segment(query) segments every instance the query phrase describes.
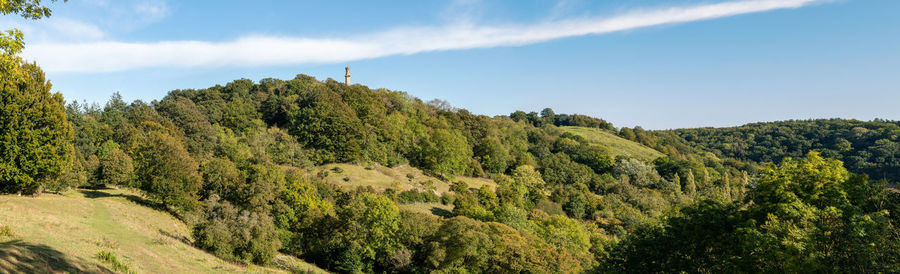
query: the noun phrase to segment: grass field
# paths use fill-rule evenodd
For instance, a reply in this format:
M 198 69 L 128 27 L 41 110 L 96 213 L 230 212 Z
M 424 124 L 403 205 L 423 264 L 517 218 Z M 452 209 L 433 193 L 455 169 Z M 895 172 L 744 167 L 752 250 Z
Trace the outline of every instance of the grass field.
M 623 155 L 649 161 L 665 155 L 655 150 L 635 142 L 624 139 L 604 130 L 592 128 L 565 126 L 567 127 L 561 127 L 563 131 L 584 137 L 588 141 L 593 144 L 605 147 L 609 149 L 613 156 Z
M 454 207 L 452 204 L 446 205 L 439 203 L 412 203 L 410 204 L 404 204 L 398 205 L 401 210 L 419 213 L 430 214 L 437 216 L 442 216 L 446 217 L 452 215 L 452 211 Z
M 257 273 L 284 272 L 284 270 L 251 265 L 245 266 L 229 263 L 189 245 L 191 236 L 189 228 L 179 220 L 167 213 L 143 206 L 134 201 L 139 200 L 137 192 L 122 190 L 79 190 L 71 191 L 61 194 L 44 194 L 38 197 L 7 195 L 0 196 L 0 231 L 7 226 L 11 235 L 0 235 L 0 273 L 56 273 L 79 272 L 100 273 L 123 272 L 146 273 L 205 273 L 246 272 Z M 322 270 L 292 257 L 282 255 L 276 258 L 276 264 L 302 271 L 309 269 L 318 272 Z
M 388 188 L 393 188 L 403 190 L 408 190 L 417 189 L 421 191 L 428 190 L 427 184 L 430 180 L 434 192 L 439 195 L 449 191 L 449 183 L 425 174 L 420 170 L 408 165 L 402 165 L 391 168 L 378 165 L 374 165 L 368 168 L 363 166 L 351 164 L 328 164 L 314 168 L 314 174 L 322 170 L 327 170 L 329 174 L 325 180 L 342 187 L 350 189 L 362 186 L 371 186 L 377 190 L 382 191 Z M 471 177 L 457 176 L 452 180 L 453 182 L 462 181 L 467 183 L 470 188 L 479 188 L 487 184 L 490 188 L 495 188 L 496 184 L 491 180 L 483 178 L 475 178 Z M 334 168 L 339 168 L 340 172 L 336 172 Z

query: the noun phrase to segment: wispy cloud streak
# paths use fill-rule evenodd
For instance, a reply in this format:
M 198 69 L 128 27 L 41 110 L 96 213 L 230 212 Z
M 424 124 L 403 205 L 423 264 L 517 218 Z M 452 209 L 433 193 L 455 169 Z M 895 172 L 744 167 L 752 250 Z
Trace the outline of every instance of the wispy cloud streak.
M 745 0 L 702 5 L 675 7 L 631 12 L 611 17 L 555 20 L 526 25 L 481 26 L 467 23 L 462 23 L 436 27 L 408 27 L 344 38 L 312 38 L 249 36 L 232 41 L 219 43 L 198 41 L 170 41 L 147 43 L 138 43 L 106 41 L 75 43 L 41 43 L 27 46 L 25 54 L 27 58 L 38 61 L 45 70 L 53 72 L 75 72 L 84 73 L 120 71 L 156 67 L 238 67 L 342 62 L 396 55 L 407 55 L 425 52 L 525 45 L 574 36 L 596 35 L 653 26 L 713 19 L 744 14 L 803 7 L 824 0 Z

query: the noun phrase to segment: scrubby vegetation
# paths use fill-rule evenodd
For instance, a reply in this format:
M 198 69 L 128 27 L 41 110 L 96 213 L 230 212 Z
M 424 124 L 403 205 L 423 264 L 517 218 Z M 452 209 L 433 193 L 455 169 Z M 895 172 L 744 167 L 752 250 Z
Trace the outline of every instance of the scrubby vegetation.
M 131 269 L 129 265 L 118 258 L 116 254 L 112 252 L 103 250 L 97 253 L 97 258 L 103 262 L 109 265 L 112 270 L 119 273 L 135 273 Z

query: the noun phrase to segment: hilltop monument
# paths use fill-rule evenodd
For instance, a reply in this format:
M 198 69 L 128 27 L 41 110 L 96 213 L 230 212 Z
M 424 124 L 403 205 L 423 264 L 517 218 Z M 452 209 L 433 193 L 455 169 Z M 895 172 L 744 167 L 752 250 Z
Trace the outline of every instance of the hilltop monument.
M 349 66 L 345 67 L 345 69 L 346 73 L 345 74 L 345 83 L 348 87 L 350 84 L 350 78 L 351 76 L 350 71 L 350 67 Z

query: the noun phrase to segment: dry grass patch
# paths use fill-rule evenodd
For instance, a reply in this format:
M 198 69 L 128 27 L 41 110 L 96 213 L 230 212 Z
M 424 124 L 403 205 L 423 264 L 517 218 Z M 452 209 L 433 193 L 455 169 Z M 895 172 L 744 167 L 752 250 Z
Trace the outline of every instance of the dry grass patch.
M 392 168 L 378 165 L 363 166 L 352 164 L 329 164 L 316 167 L 312 170 L 312 174 L 328 174 L 324 179 L 328 182 L 350 190 L 359 187 L 371 187 L 379 191 L 383 191 L 389 188 L 397 189 L 401 191 L 412 190 L 431 191 L 439 195 L 449 191 L 450 183 L 424 173 L 420 170 L 408 165 L 400 165 Z M 464 181 L 470 188 L 480 188 L 485 185 L 495 190 L 496 185 L 491 179 L 457 176 L 451 182 Z

